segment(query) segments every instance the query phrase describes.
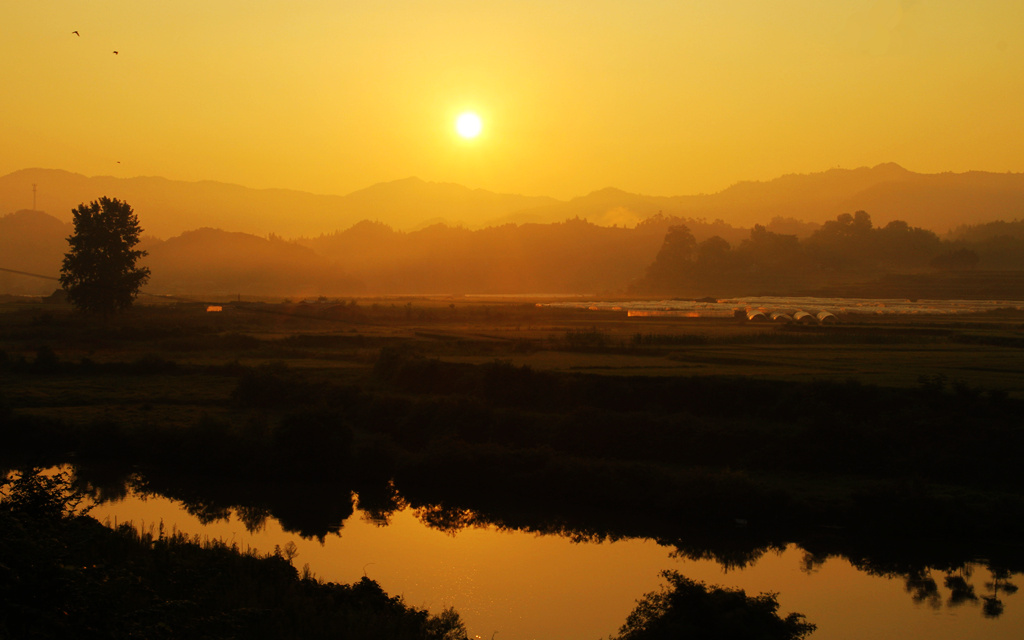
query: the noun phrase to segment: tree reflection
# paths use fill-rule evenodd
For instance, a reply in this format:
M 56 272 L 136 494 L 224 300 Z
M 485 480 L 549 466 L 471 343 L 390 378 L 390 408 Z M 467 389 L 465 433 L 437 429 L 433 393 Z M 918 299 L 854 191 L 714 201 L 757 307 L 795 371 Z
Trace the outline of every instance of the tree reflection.
M 267 520 L 271 515 L 269 509 L 263 507 L 249 506 L 235 506 L 235 513 L 239 520 L 245 527 L 249 533 L 256 533 L 263 530 Z
M 693 560 L 712 560 L 722 566 L 725 571 L 740 570 L 753 565 L 767 553 L 771 551 L 780 552 L 785 549 L 785 545 L 768 544 L 754 548 L 739 546 L 700 547 L 692 545 L 677 544 L 675 550 L 671 553 L 672 557 L 681 557 Z
M 993 593 L 982 598 L 983 602 L 982 612 L 985 617 L 990 618 L 995 618 L 1000 616 L 1004 610 L 1004 605 L 999 596 L 1001 593 L 1009 595 L 1016 593 L 1019 588 L 1008 580 L 1011 576 L 1009 571 L 1003 568 L 990 568 L 992 578 L 992 582 L 986 582 L 985 586 Z
M 356 490 L 357 506 L 363 513 L 363 519 L 379 527 L 388 525 L 393 514 L 406 508 L 408 504 L 404 498 L 398 493 L 393 481 L 389 481 L 382 483 L 369 483 L 363 484 Z
M 481 522 L 481 518 L 475 513 L 468 509 L 448 507 L 441 505 L 432 505 L 416 508 L 414 512 L 416 517 L 428 526 L 451 535 L 471 526 L 479 526 L 487 521 Z
M 812 574 L 817 572 L 831 556 L 830 554 L 820 552 L 814 553 L 805 550 L 801 563 L 801 572 L 808 574 Z
M 967 581 L 964 575 L 947 575 L 944 580 L 944 585 L 950 591 L 950 595 L 946 605 L 952 608 L 967 603 L 977 603 L 978 598 L 974 590 L 974 586 Z M 969 569 L 966 570 L 969 575 Z
M 938 586 L 935 580 L 931 577 L 930 572 L 926 569 L 922 568 L 914 571 L 908 574 L 905 579 L 906 591 L 912 595 L 913 600 L 917 603 L 921 603 L 926 604 L 932 608 L 937 609 L 941 608 L 941 599 L 939 595 Z
M 96 502 L 121 498 L 130 490 L 142 495 L 158 494 L 181 502 L 185 510 L 205 523 L 235 517 L 251 532 L 260 530 L 269 518 L 275 518 L 286 532 L 323 541 L 326 536 L 340 534 L 344 521 L 355 513 L 356 500 L 365 520 L 386 527 L 394 513 L 409 508 L 424 525 L 452 535 L 469 527 L 486 527 L 565 537 L 578 543 L 648 537 L 673 550 L 672 557 L 714 561 L 727 570 L 738 570 L 753 565 L 769 552 L 780 553 L 794 543 L 804 550 L 800 569 L 811 574 L 835 556 L 868 574 L 902 581 L 912 601 L 931 608 L 977 606 L 984 617 L 996 618 L 1005 611 L 1005 598 L 1017 592 L 1010 568 L 1024 563 L 1011 548 L 1000 548 L 1004 560 L 984 565 L 992 576 L 986 581 L 973 580 L 975 548 L 922 543 L 918 540 L 869 538 L 837 529 L 813 530 L 808 538 L 800 535 L 809 529 L 796 526 L 784 529 L 756 526 L 717 525 L 695 518 L 688 522 L 667 522 L 621 504 L 619 510 L 563 507 L 554 513 L 546 505 L 500 500 L 484 505 L 472 497 L 449 501 L 440 498 L 445 492 L 418 488 L 410 495 L 400 492 L 394 481 L 359 479 L 317 483 L 246 482 L 149 470 L 144 474 L 82 466 L 74 473 L 76 486 L 85 487 Z M 932 573 L 942 571 L 938 580 Z

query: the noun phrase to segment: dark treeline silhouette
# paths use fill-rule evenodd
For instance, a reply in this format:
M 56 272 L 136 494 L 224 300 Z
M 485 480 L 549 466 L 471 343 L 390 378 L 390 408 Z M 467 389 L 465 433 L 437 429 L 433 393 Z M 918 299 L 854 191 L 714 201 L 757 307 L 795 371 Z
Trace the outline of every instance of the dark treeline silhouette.
M 717 234 L 735 237 L 746 233 L 719 221 L 685 220 L 655 215 L 630 228 L 600 226 L 579 218 L 552 224 L 511 224 L 474 230 L 437 224 L 414 232 L 396 231 L 382 223 L 364 221 L 345 231 L 298 241 L 342 265 L 371 291 L 388 292 L 550 293 L 612 291 L 621 290 L 641 273 L 654 254 L 667 228 L 673 224 L 688 223 L 701 237 Z
M 961 260 L 972 260 L 971 254 L 975 255 L 975 266 L 980 269 L 988 269 L 1017 270 L 1024 269 L 1024 220 L 1015 220 L 1011 222 L 999 221 L 975 225 L 962 225 L 951 231 L 945 238 L 949 243 L 952 256 L 960 255 Z
M 409 504 L 471 509 L 512 526 L 572 526 L 573 531 L 651 537 L 685 548 L 695 540 L 710 540 L 726 559 L 737 551 L 806 540 L 829 552 L 857 539 L 852 555 L 876 540 L 933 538 L 957 549 L 962 562 L 978 555 L 977 541 L 1009 539 L 1024 533 L 1024 509 L 1016 463 L 1024 446 L 1019 400 L 929 378 L 916 389 L 892 389 L 856 383 L 790 382 L 721 377 L 683 378 L 617 377 L 543 372 L 499 362 L 480 365 L 454 364 L 389 349 L 380 354 L 373 378 L 357 385 L 333 383 L 281 365 L 222 367 L 219 374 L 236 381 L 224 404 L 235 409 L 225 417 L 204 416 L 192 425 L 128 425 L 101 419 L 74 425 L 6 408 L 0 434 L 9 450 L 52 464 L 75 459 L 80 464 L 130 463 L 147 478 L 147 490 L 174 483 L 159 478 L 195 473 L 232 487 L 271 482 L 275 490 L 204 500 L 196 489 L 178 493 L 201 513 L 223 513 L 213 505 L 246 505 L 252 518 L 271 514 L 306 536 L 330 535 L 351 510 L 351 491 L 382 517 L 396 506 L 388 483 L 393 481 Z M 134 376 L 211 375 L 219 370 L 148 359 L 131 366 Z M 33 364 L 7 358 L 4 365 L 41 376 L 75 374 L 75 367 L 42 350 Z M 88 368 L 90 379 L 124 373 L 109 365 Z M 842 528 L 837 539 L 820 539 L 821 524 Z M 736 518 L 752 524 L 737 531 Z M 322 515 L 302 516 L 307 507 Z
M 854 214 L 843 214 L 804 237 L 776 232 L 756 224 L 747 238 L 735 245 L 718 236 L 698 241 L 685 225 L 673 226 L 668 230 L 659 253 L 642 278 L 631 287 L 635 293 L 668 293 L 698 296 L 708 295 L 799 294 L 817 293 L 856 283 L 864 285 L 860 290 L 870 296 L 880 296 L 888 289 L 877 281 L 893 275 L 924 274 L 942 279 L 945 274 L 976 269 L 1024 269 L 1024 241 L 1001 232 L 1003 223 L 993 223 L 998 230 L 987 234 L 976 228 L 960 229 L 953 239 L 942 240 L 935 233 L 895 220 L 882 227 L 874 227 L 868 213 L 860 210 Z M 1019 277 L 1003 286 L 1004 293 L 1024 293 Z

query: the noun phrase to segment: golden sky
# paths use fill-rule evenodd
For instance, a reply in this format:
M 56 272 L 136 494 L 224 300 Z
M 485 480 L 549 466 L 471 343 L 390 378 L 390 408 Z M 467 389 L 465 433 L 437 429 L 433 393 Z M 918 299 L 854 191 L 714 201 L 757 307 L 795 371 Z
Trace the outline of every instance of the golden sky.
M 914 171 L 1024 171 L 1024 2 L 1000 0 L 512 0 L 79 0 L 8 0 L 0 4 L 0 175 L 28 167 L 60 168 L 88 175 L 155 176 L 344 194 L 373 184 L 412 176 L 502 192 L 570 198 L 609 186 L 656 196 L 718 191 L 738 181 L 894 162 Z M 470 141 L 456 135 L 453 121 L 466 109 L 480 114 L 484 132 Z

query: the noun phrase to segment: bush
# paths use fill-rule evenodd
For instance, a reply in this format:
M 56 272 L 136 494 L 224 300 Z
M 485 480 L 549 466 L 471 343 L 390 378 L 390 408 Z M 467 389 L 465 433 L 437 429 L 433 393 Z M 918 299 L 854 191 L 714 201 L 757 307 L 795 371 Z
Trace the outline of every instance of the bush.
M 748 597 L 743 590 L 707 586 L 689 579 L 674 571 L 666 571 L 661 574 L 670 582 L 670 588 L 647 594 L 639 603 L 620 630 L 618 640 L 654 640 L 684 638 L 728 640 L 796 640 L 807 636 L 816 629 L 816 625 L 804 622 L 801 614 L 793 613 L 782 619 L 778 614 L 778 603 L 775 594 L 761 594 L 755 597 Z
M 0 483 L 0 511 L 7 513 L 46 520 L 59 521 L 84 513 L 89 509 L 79 509 L 83 497 L 74 487 L 67 473 L 45 474 L 40 468 L 31 468 L 15 473 L 13 477 Z

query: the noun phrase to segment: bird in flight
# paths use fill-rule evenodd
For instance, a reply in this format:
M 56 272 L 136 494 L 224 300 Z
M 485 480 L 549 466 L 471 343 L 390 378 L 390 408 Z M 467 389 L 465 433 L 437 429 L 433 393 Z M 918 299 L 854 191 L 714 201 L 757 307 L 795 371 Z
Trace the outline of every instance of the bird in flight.
M 75 35 L 80 37 L 80 33 L 76 30 L 72 32 Z
M 118 51 L 116 50 L 114 50 L 113 53 L 114 55 L 118 55 Z

